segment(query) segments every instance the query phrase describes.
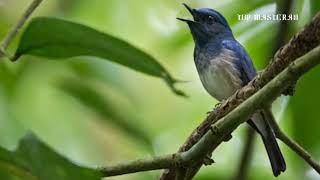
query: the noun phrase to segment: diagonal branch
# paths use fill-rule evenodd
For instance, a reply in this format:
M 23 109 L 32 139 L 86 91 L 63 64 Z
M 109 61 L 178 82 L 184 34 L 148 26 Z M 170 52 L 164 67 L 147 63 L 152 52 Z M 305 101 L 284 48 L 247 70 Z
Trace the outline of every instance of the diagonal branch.
M 317 47 L 305 55 L 299 58 L 293 63 L 292 63 L 284 70 L 256 93 L 239 105 L 233 110 L 210 126 L 211 131 L 209 131 L 191 148 L 188 151 L 175 154 L 151 158 L 149 159 L 139 160 L 123 164 L 101 168 L 98 170 L 105 176 L 111 176 L 142 171 L 153 170 L 165 168 L 185 167 L 189 167 L 200 162 L 209 154 L 219 146 L 240 124 L 245 122 L 256 110 L 268 105 L 278 97 L 286 87 L 285 85 L 289 82 L 297 80 L 301 76 L 315 66 L 320 63 L 320 46 Z M 247 86 L 240 91 L 249 92 L 256 87 L 251 86 Z M 239 96 L 239 92 L 234 95 Z
M 281 129 L 277 123 L 274 119 L 271 119 L 270 125 L 271 123 L 272 127 L 273 128 L 277 138 L 279 139 L 284 143 L 292 150 L 298 155 L 302 158 L 316 171 L 320 174 L 320 164 L 314 159 L 312 157 L 306 150 L 293 140 L 288 137 Z
M 14 38 L 25 23 L 28 18 L 29 18 L 32 13 L 39 5 L 42 1 L 43 0 L 33 0 L 32 2 L 24 13 L 18 21 L 16 25 L 15 24 L 6 36 L 1 43 L 0 48 L 0 57 L 3 56 L 8 56 L 5 51 L 13 39 Z
M 312 157 L 306 150 L 297 143 L 291 139 L 280 129 L 278 129 L 278 131 L 276 133 L 278 139 L 279 139 L 287 145 L 292 150 L 307 162 L 314 170 L 318 172 L 319 176 L 320 174 L 320 164 L 314 159 Z
M 301 75 L 307 71 L 312 67 L 320 63 L 320 46 L 319 46 L 304 56 L 300 58 L 293 63 L 265 86 L 252 96 L 238 106 L 233 110 L 210 127 L 213 131 L 208 131 L 200 140 L 200 141 L 189 150 L 187 152 L 189 153 L 194 151 L 199 152 L 210 154 L 215 149 L 231 132 L 237 128 L 237 126 L 244 122 L 258 109 L 260 109 L 270 104 L 274 101 L 276 97 L 280 96 L 284 89 L 286 89 L 289 82 L 295 81 Z M 200 156 L 201 153 L 192 153 L 194 154 L 198 154 L 197 159 L 200 160 L 206 158 L 203 154 Z M 242 89 L 242 91 L 252 91 L 250 87 L 247 87 L 247 89 Z M 197 172 L 192 172 L 192 176 L 188 176 L 190 180 Z
M 296 80 L 303 74 L 310 70 L 313 67 L 320 63 L 320 45 L 318 47 L 298 59 L 290 65 L 283 71 L 265 86 L 252 96 L 238 106 L 233 110 L 210 127 L 212 130 L 207 132 L 200 140 L 197 144 L 187 151 L 187 153 L 198 152 L 204 152 L 211 153 L 216 147 L 216 145 L 222 142 L 226 136 L 236 129 L 240 124 L 244 122 L 258 109 L 262 109 L 263 107 L 268 105 L 276 99 L 282 92 L 286 87 L 285 85 L 289 82 Z M 203 158 L 201 157 L 202 153 L 194 153 L 193 156 L 198 155 L 196 159 Z M 244 91 L 250 91 L 250 88 L 249 88 Z
M 212 124 L 235 108 L 242 102 L 256 92 L 268 82 L 272 79 L 284 69 L 292 62 L 299 57 L 303 55 L 320 44 L 320 13 L 318 13 L 308 25 L 306 25 L 304 29 L 293 37 L 290 42 L 278 50 L 274 57 L 270 62 L 266 69 L 253 80 L 245 87 L 239 90 L 237 94 L 230 97 L 227 102 L 222 104 L 212 111 L 209 115 L 191 134 L 186 141 L 180 148 L 178 152 L 183 152 L 189 150 L 193 145 L 197 143 L 210 128 Z M 168 170 L 164 171 L 160 179 L 163 180 L 174 180 L 176 170 L 173 168 Z M 244 91 L 249 87 L 250 91 Z

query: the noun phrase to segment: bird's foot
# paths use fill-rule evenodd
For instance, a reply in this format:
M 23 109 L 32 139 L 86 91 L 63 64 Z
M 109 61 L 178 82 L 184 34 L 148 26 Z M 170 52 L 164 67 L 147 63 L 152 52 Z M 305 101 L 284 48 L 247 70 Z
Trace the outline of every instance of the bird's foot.
M 222 100 L 215 105 L 215 109 L 216 108 L 223 104 L 227 103 L 228 99 L 224 99 Z
M 220 107 L 219 106 L 223 103 L 221 101 L 219 102 L 216 104 L 215 104 L 214 108 Z

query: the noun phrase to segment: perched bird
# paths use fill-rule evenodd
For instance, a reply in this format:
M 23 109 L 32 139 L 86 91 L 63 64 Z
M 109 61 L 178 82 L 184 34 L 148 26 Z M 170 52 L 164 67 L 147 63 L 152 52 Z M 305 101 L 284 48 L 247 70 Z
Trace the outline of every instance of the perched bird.
M 218 12 L 212 9 L 206 8 L 194 9 L 184 4 L 184 5 L 193 17 L 193 20 L 178 18 L 177 19 L 187 23 L 190 29 L 195 44 L 194 55 L 194 60 L 201 81 L 204 87 L 210 95 L 220 101 L 226 99 L 239 89 L 247 84 L 256 75 L 256 71 L 250 58 L 243 46 L 234 38 L 232 31 L 224 17 Z M 269 108 L 258 111 L 247 121 L 261 136 L 267 152 L 272 168 L 274 176 L 278 176 L 282 172 L 286 171 L 286 165 L 276 140 L 274 132 L 267 120 L 267 118 L 274 118 Z

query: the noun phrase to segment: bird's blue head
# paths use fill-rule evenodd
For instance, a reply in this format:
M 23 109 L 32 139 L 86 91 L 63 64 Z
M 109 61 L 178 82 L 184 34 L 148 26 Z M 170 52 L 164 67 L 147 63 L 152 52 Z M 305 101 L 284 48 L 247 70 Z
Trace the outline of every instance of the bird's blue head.
M 193 20 L 178 18 L 177 19 L 187 23 L 191 31 L 194 41 L 198 44 L 204 44 L 206 43 L 213 38 L 217 37 L 228 36 L 232 36 L 233 38 L 232 32 L 225 18 L 218 12 L 212 9 L 206 8 L 194 9 L 185 4 L 183 4 L 191 14 L 193 16 Z

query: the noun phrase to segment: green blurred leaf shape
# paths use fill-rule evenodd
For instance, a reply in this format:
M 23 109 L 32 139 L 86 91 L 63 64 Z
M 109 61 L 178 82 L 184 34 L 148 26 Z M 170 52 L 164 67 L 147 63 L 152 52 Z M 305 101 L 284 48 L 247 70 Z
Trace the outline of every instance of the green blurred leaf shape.
M 153 57 L 125 41 L 119 39 L 86 26 L 76 23 L 60 19 L 47 17 L 39 17 L 33 19 L 27 27 L 22 36 L 14 57 L 13 60 L 17 60 L 21 56 L 26 54 L 51 58 L 67 58 L 77 56 L 93 56 L 102 58 L 122 65 L 140 72 L 153 76 L 161 78 L 166 82 L 173 92 L 178 95 L 185 96 L 183 92 L 175 88 L 174 85 L 178 81 L 170 75 L 168 71 Z
M 320 1 L 318 0 L 310 0 L 310 7 L 311 15 L 312 17 L 316 15 L 316 12 L 317 14 L 320 10 Z
M 297 84 L 295 95 L 291 98 L 290 105 L 292 116 L 292 122 L 294 137 L 297 141 L 300 144 L 308 150 L 312 152 L 317 153 L 317 148 L 319 148 L 319 138 L 320 132 L 319 134 L 320 120 L 319 121 L 320 113 L 319 109 L 320 101 L 320 95 L 319 97 L 320 85 L 319 81 L 320 73 L 320 68 L 318 67 L 309 72 L 300 79 Z
M 119 102 L 119 99 L 112 97 L 113 95 L 108 96 L 99 91 L 94 85 L 90 83 L 86 83 L 86 81 L 74 78 L 63 78 L 57 81 L 58 87 L 66 93 L 74 97 L 81 103 L 87 107 L 100 115 L 105 120 L 107 120 L 132 137 L 147 145 L 148 150 L 152 150 L 152 139 L 149 137 L 147 132 L 137 118 L 132 112 L 133 107 L 129 110 L 126 104 Z
M 73 179 L 82 180 L 100 180 L 101 176 L 99 172 L 92 169 L 81 167 L 73 163 L 55 152 L 46 145 L 37 139 L 34 135 L 28 134 L 20 141 L 19 146 L 15 151 L 9 151 L 0 147 L 0 171 L 3 176 L 13 176 L 18 177 L 25 180 L 67 180 Z

